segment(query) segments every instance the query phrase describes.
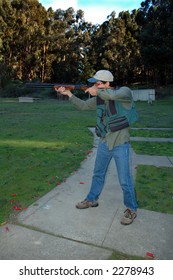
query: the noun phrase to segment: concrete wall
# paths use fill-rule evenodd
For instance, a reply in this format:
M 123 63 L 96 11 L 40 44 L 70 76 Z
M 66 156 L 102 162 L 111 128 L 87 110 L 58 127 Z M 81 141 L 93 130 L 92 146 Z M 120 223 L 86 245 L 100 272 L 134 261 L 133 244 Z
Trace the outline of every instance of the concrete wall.
M 151 100 L 151 102 L 155 100 L 155 89 L 141 89 L 139 90 L 132 90 L 132 93 L 134 101 L 137 101 L 138 100 L 150 102 Z

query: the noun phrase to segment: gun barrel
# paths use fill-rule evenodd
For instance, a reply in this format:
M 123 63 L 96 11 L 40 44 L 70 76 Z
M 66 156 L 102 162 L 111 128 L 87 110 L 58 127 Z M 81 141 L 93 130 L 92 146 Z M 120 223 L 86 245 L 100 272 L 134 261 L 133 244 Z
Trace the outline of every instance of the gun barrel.
M 54 83 L 56 84 L 50 83 L 37 83 L 29 82 L 24 85 L 28 88 L 53 88 L 57 90 L 58 90 L 59 87 L 64 87 L 68 90 L 83 90 L 85 91 L 88 87 L 87 85 L 81 84 L 58 84 Z

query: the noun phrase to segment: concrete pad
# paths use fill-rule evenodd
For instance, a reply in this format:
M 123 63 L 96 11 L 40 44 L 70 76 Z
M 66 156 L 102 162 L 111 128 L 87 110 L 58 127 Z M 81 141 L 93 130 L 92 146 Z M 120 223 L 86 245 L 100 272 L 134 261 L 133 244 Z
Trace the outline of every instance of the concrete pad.
M 173 157 L 168 157 L 168 159 L 170 162 L 173 168 Z
M 156 259 L 167 260 L 173 260 L 173 215 L 158 213 L 151 211 L 138 209 L 138 215 L 132 225 L 126 226 L 120 225 L 118 221 L 123 212 L 117 210 L 116 216 L 109 231 L 103 244 L 103 246 L 117 250 L 128 254 L 141 256 L 145 257 L 147 252 L 154 254 Z
M 85 244 L 74 242 L 74 241 L 61 238 L 44 233 L 36 231 L 23 227 L 10 224 L 8 224 L 4 227 L 0 227 L 0 237 L 1 235 L 0 244 L 0 260 L 85 260 L 89 260 L 104 260 L 109 258 L 112 252 L 108 250 L 92 246 Z M 8 226 L 9 231 L 4 230 Z
M 149 137 L 130 137 L 130 140 L 133 141 L 137 141 L 152 142 L 173 142 L 173 138 L 157 138 L 151 137 L 153 138 Z
M 152 165 L 158 167 L 172 167 L 172 164 L 168 157 L 161 156 L 157 156 L 141 155 L 137 155 L 136 153 L 135 158 L 136 165 Z
M 159 130 L 168 131 L 166 130 L 170 131 L 168 130 L 173 130 L 173 128 L 131 128 L 131 130 Z
M 38 102 L 40 99 L 41 98 L 27 97 L 19 97 L 19 102 L 22 103 L 20 102 L 25 102 L 29 103 L 27 102 L 32 103 L 36 101 Z
M 114 162 L 112 162 L 109 168 L 105 185 L 105 188 L 99 201 L 99 207 L 82 210 L 76 209 L 75 204 L 85 198 L 90 186 L 91 176 L 87 177 L 89 173 L 86 174 L 84 166 L 83 167 L 80 171 L 72 176 L 63 184 L 57 189 L 57 193 L 50 199 L 45 196 L 43 201 L 38 201 L 39 206 L 34 212 L 34 206 L 31 206 L 33 211 L 29 209 L 18 216 L 18 220 L 21 224 L 33 227 L 46 232 L 51 233 L 78 241 L 90 243 L 101 246 L 104 240 L 108 230 L 119 207 L 123 202 L 122 194 L 120 186 L 117 183 L 118 179 L 115 173 L 115 169 Z M 80 184 L 80 179 L 84 184 Z M 85 161 L 84 165 L 89 163 Z M 93 169 L 90 163 L 90 168 Z

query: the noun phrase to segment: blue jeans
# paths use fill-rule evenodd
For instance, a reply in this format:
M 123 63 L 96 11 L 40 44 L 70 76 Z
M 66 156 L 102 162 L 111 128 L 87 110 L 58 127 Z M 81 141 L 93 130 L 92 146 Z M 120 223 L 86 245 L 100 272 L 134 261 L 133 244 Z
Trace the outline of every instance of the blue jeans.
M 86 199 L 90 201 L 97 201 L 103 189 L 106 173 L 111 159 L 114 158 L 117 170 L 119 181 L 123 192 L 124 204 L 127 208 L 129 208 L 134 211 L 136 211 L 138 207 L 137 202 L 135 196 L 134 186 L 132 177 L 130 173 L 129 156 L 129 152 L 130 144 L 126 143 L 115 147 L 111 150 L 108 149 L 107 143 L 102 143 L 104 142 L 99 141 L 95 163 L 94 171 L 92 179 L 92 182 L 89 194 L 87 195 Z

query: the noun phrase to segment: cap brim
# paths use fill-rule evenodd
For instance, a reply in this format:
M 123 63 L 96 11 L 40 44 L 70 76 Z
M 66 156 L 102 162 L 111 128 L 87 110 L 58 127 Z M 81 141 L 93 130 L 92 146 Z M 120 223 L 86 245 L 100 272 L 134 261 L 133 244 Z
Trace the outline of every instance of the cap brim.
M 87 81 L 91 83 L 94 83 L 100 81 L 94 78 L 89 78 Z

